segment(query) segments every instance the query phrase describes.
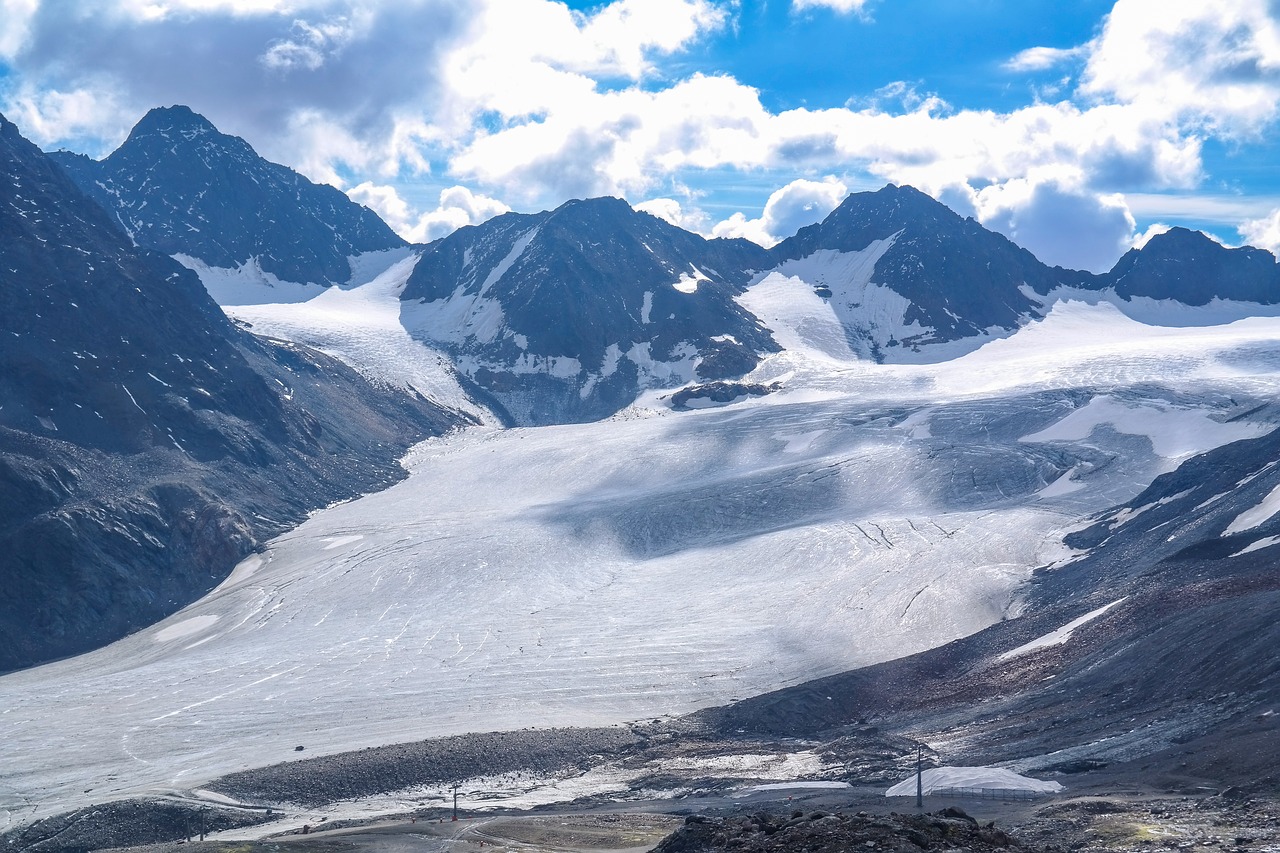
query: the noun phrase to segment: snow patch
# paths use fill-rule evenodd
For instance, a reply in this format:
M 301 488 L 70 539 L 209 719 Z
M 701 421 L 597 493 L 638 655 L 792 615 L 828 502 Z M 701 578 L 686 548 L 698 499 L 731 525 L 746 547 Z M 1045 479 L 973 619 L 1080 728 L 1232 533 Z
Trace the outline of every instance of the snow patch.
M 1051 632 L 1014 649 L 1005 652 L 998 656 L 997 660 L 1004 661 L 1041 649 L 1064 644 L 1069 641 L 1075 630 L 1098 618 L 1125 600 L 1128 597 L 1117 600 L 1084 615 Z
M 1037 793 L 1055 793 L 1064 789 L 1059 782 L 1033 779 L 1003 768 L 989 767 L 938 767 L 923 770 L 920 780 L 924 794 L 950 789 L 1004 790 Z M 917 792 L 917 776 L 913 776 L 889 788 L 885 793 L 885 797 L 898 797 L 915 796 Z
M 1258 505 L 1238 515 L 1224 531 L 1222 535 L 1230 535 L 1258 527 L 1272 518 L 1280 511 L 1280 486 L 1277 486 L 1268 493 Z
M 691 272 L 686 272 L 682 273 L 677 281 L 671 286 L 681 293 L 692 294 L 696 292 L 700 283 L 704 281 L 711 281 L 706 275 L 694 265 L 690 264 Z
M 296 303 L 309 301 L 328 289 L 321 284 L 287 282 L 262 269 L 259 259 L 255 256 L 240 266 L 229 268 L 211 266 L 199 259 L 179 253 L 171 256 L 180 264 L 196 273 L 210 296 L 222 307 L 245 305 Z
M 1280 543 L 1280 536 L 1269 536 L 1258 540 L 1231 555 L 1232 556 L 1238 556 L 1267 548 Z

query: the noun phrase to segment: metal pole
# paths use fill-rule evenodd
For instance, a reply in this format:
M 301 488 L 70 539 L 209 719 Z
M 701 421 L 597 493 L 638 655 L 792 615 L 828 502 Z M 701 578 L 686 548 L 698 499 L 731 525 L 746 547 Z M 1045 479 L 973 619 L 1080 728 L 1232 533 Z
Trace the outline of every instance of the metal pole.
M 457 801 L 459 784 L 455 784 L 453 787 L 453 810 L 452 821 L 458 821 L 457 810 Z
M 917 768 L 916 805 L 917 809 L 923 809 L 923 793 L 922 772 L 923 768 L 922 761 L 922 745 L 918 745 Z
M 200 841 L 205 841 L 205 815 L 206 807 L 201 805 L 200 812 Z

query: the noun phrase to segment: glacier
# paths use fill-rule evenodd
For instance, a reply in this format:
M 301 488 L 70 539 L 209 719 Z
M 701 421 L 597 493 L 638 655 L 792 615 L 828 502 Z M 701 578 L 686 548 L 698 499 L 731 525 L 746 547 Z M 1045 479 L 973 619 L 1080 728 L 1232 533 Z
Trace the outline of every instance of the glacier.
M 1280 319 L 1256 317 L 1218 325 L 1147 326 L 1107 302 L 1063 300 L 1042 320 L 954 360 L 934 364 L 876 365 L 818 335 L 794 334 L 792 349 L 767 357 L 748 379 L 781 382 L 780 392 L 715 408 L 673 413 L 664 390 L 647 392 L 632 407 L 605 422 L 505 430 L 483 425 L 422 443 L 404 459 L 410 477 L 388 490 L 323 510 L 243 563 L 214 592 L 169 619 L 95 652 L 0 677 L 0 737 L 7 746 L 0 778 L 0 828 L 100 801 L 192 789 L 224 773 L 307 756 L 463 732 L 571 725 L 606 725 L 685 712 L 930 648 L 1016 615 L 1031 571 L 1066 558 L 1061 537 L 1091 515 L 1130 499 L 1155 477 L 1189 455 L 1275 428 L 1258 404 L 1276 399 L 1272 368 L 1280 352 Z M 395 325 L 396 296 L 411 263 L 401 258 L 364 286 L 333 288 L 303 303 L 227 307 L 258 330 L 319 345 L 365 371 L 465 405 L 441 360 Z M 1067 476 L 1075 488 L 1049 488 Z

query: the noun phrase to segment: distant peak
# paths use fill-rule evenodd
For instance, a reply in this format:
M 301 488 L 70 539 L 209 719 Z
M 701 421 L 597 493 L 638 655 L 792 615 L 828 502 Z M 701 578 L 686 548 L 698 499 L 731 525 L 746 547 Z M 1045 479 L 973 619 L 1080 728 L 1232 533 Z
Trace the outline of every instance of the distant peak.
M 888 184 L 879 190 L 851 193 L 827 219 L 834 221 L 862 221 L 868 217 L 905 225 L 917 220 L 921 216 L 947 220 L 954 219 L 958 221 L 962 218 L 944 204 L 925 193 L 908 185 Z
M 587 210 L 620 210 L 625 207 L 630 210 L 630 205 L 623 199 L 611 196 L 603 196 L 584 199 L 576 199 L 570 200 L 561 205 L 557 210 L 568 210 L 572 209 Z
M 1180 226 L 1175 226 L 1164 232 L 1152 236 L 1145 245 L 1143 249 L 1152 248 L 1161 249 L 1171 246 L 1194 245 L 1202 246 L 1210 243 L 1220 247 L 1219 243 L 1201 231 L 1193 230 Z
M 605 217 L 611 219 L 634 215 L 635 211 L 625 200 L 615 197 L 603 196 L 585 199 L 574 199 L 565 202 L 550 212 L 551 217 L 556 218 L 567 217 L 571 222 L 586 218 L 596 218 Z
M 195 134 L 218 133 L 217 129 L 209 120 L 184 105 L 176 105 L 168 107 L 154 108 L 145 115 L 134 128 L 130 136 L 141 136 L 172 131 L 177 131 L 188 137 Z

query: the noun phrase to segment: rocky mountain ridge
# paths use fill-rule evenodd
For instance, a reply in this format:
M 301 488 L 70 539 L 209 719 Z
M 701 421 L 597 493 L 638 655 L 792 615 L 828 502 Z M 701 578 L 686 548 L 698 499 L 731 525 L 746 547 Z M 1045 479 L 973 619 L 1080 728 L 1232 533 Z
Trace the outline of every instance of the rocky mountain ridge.
M 347 282 L 352 277 L 348 257 L 407 245 L 378 216 L 333 187 L 311 182 L 291 169 L 262 159 L 245 140 L 219 132 L 209 121 L 183 105 L 150 110 L 116 151 L 100 161 L 65 151 L 50 154 L 87 195 L 103 206 L 138 246 L 169 255 L 184 255 L 214 267 L 232 268 L 255 264 L 261 271 L 284 281 L 327 285 Z
M 427 401 L 372 386 L 347 366 L 306 348 L 253 337 L 231 323 L 206 294 L 195 275 L 164 256 L 139 249 L 45 156 L 0 117 L 0 266 L 5 310 L 0 313 L 0 580 L 8 592 L 0 605 L 0 672 L 93 648 L 160 619 L 214 587 L 257 543 L 301 520 L 307 511 L 384 485 L 403 475 L 396 458 L 411 441 L 449 429 L 458 419 Z
M 540 214 L 510 213 L 458 231 L 426 247 L 401 296 L 401 320 L 408 333 L 447 354 L 473 394 L 511 423 L 529 425 L 589 421 L 613 415 L 648 390 L 671 389 L 684 405 L 717 405 L 770 386 L 772 379 L 749 376 L 762 360 L 802 339 L 839 361 L 935 362 L 954 357 L 1045 317 L 1059 292 L 1094 293 L 1124 305 L 1136 297 L 1199 308 L 1217 300 L 1264 304 L 1280 302 L 1280 266 L 1262 249 L 1229 249 L 1185 229 L 1175 229 L 1130 252 L 1106 275 L 1048 267 L 1017 245 L 911 187 L 892 186 L 851 195 L 826 217 L 768 250 L 743 240 L 708 240 L 609 198 L 575 200 Z M 326 285 L 347 280 L 348 256 L 404 245 L 374 214 L 337 192 L 260 158 L 245 141 L 224 134 L 184 106 L 148 112 L 123 146 L 100 163 L 60 151 L 54 159 L 143 246 L 222 269 L 251 263 L 283 280 Z
M 462 370 L 521 423 L 596 420 L 623 408 L 646 386 L 735 378 L 754 368 L 761 353 L 778 349 L 766 330 L 733 300 L 755 268 L 767 263 L 767 252 L 746 240 L 707 240 L 633 208 L 618 198 L 571 201 L 553 211 L 533 215 L 505 214 L 479 226 L 464 228 L 427 248 L 404 289 L 402 317 L 410 332 L 449 350 Z

